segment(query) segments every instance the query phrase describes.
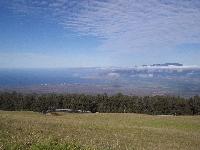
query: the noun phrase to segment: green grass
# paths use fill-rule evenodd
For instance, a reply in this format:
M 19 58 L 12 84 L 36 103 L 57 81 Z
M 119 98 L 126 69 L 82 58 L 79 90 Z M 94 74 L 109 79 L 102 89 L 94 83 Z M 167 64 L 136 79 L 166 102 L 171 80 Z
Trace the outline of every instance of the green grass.
M 91 114 L 66 114 L 62 113 L 58 115 L 45 115 L 33 112 L 14 112 L 0 111 L 0 149 L 27 149 L 40 150 L 44 149 L 49 150 L 49 149 L 70 150 L 95 149 L 121 149 L 119 150 L 134 149 L 163 149 L 200 150 L 200 116 L 156 116 L 136 114 L 106 114 L 101 113 Z

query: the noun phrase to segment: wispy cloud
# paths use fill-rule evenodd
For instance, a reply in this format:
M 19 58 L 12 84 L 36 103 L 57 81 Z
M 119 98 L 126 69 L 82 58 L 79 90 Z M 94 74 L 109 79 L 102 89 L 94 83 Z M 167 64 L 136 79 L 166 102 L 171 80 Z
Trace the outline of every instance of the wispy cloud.
M 21 14 L 35 14 L 50 18 L 65 28 L 70 29 L 76 32 L 80 35 L 87 35 L 94 36 L 103 40 L 103 43 L 99 49 L 114 51 L 131 51 L 153 49 L 164 47 L 171 48 L 176 45 L 184 43 L 200 42 L 200 1 L 198 0 L 145 0 L 10 0 L 6 2 L 11 9 Z

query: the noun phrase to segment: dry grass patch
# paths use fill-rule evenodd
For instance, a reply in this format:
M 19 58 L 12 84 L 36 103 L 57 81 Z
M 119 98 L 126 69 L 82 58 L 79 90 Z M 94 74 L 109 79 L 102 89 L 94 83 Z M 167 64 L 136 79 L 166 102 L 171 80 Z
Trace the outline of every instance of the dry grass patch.
M 104 114 L 100 113 L 96 114 L 73 114 L 45 115 L 33 112 L 8 112 L 0 111 L 0 145 L 3 149 L 7 145 L 13 146 L 18 145 L 26 149 L 34 149 L 34 145 L 44 145 L 48 146 L 54 143 L 51 147 L 56 147 L 57 149 L 61 149 L 70 145 L 74 146 L 80 149 L 121 149 L 119 150 L 128 149 L 180 149 L 196 150 L 200 149 L 200 116 L 155 116 L 136 114 Z

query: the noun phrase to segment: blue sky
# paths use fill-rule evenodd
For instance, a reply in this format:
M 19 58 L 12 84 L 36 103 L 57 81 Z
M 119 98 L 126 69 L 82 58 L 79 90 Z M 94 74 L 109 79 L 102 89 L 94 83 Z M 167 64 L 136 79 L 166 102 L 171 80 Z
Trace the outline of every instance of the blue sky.
M 0 0 L 0 68 L 18 68 L 71 67 L 93 67 L 97 66 L 101 67 L 112 66 L 129 66 L 158 63 L 173 62 L 178 62 L 187 65 L 200 65 L 200 0 L 118 0 L 5 0 Z

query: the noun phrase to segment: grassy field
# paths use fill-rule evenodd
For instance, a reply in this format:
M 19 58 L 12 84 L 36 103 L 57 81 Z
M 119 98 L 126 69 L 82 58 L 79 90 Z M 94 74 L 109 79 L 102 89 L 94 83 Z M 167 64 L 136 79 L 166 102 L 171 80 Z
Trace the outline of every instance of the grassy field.
M 91 114 L 53 114 L 45 115 L 33 112 L 14 112 L 0 111 L 0 149 L 31 149 L 35 150 L 44 149 L 64 149 L 68 150 L 91 149 L 119 149 L 121 150 L 126 149 L 130 150 L 135 149 L 168 149 L 170 150 L 175 149 L 200 150 L 200 116 L 155 116 L 136 114 L 105 114 L 101 113 Z

